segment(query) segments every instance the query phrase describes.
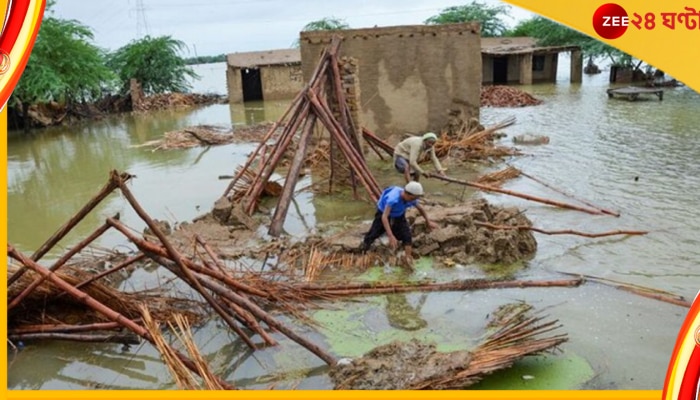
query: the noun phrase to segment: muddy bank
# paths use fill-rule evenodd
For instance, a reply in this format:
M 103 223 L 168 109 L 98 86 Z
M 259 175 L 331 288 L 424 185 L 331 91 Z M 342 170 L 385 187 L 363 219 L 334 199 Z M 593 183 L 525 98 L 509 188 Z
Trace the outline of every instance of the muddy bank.
M 99 120 L 111 114 L 115 114 L 135 111 L 140 112 L 201 106 L 213 104 L 224 104 L 228 102 L 227 97 L 222 95 L 189 93 L 169 93 L 143 97 L 136 107 L 131 95 L 109 95 L 90 103 L 85 102 L 79 103 L 62 104 L 55 102 L 31 105 L 27 110 L 26 117 L 19 107 L 8 107 L 8 129 L 23 129 L 27 123 L 32 128 L 43 128 L 51 126 L 68 125 L 87 120 Z

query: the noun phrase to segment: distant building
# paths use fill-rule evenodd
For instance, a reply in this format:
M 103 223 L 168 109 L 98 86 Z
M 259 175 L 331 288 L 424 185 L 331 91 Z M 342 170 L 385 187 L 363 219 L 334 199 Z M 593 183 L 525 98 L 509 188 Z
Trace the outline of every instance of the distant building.
M 246 101 L 263 100 L 276 100 L 293 98 L 303 87 L 303 80 L 301 66 L 301 57 L 299 49 L 282 49 L 280 50 L 258 51 L 254 52 L 234 53 L 227 55 L 227 70 L 226 75 L 229 100 L 232 103 L 241 103 Z
M 536 39 L 529 37 L 497 37 L 495 38 L 481 38 L 481 45 L 483 84 L 527 84 L 547 82 L 555 82 L 557 74 L 558 54 L 564 52 L 571 52 L 570 79 L 571 83 L 582 82 L 583 60 L 580 46 L 550 46 L 546 47 L 536 46 Z

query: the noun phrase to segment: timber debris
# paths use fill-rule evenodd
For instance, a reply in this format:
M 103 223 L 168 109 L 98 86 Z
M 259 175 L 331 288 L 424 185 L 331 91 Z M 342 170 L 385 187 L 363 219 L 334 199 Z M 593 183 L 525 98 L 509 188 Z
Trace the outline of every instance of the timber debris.
M 214 146 L 235 143 L 259 141 L 270 128 L 273 125 L 269 123 L 264 123 L 252 126 L 246 126 L 231 128 L 221 126 L 207 125 L 199 125 L 187 127 L 178 130 L 165 132 L 162 139 L 154 140 L 146 142 L 134 147 L 153 147 L 153 151 L 162 150 L 181 149 L 204 146 Z
M 365 160 L 351 115 L 351 111 L 346 101 L 338 65 L 338 52 L 341 41 L 340 36 L 334 36 L 330 44 L 321 55 L 320 60 L 308 83 L 296 97 L 286 112 L 261 141 L 259 145 L 236 174 L 222 196 L 241 197 L 242 210 L 249 215 L 253 214 L 257 208 L 260 196 L 271 176 L 280 163 L 284 155 L 288 153 L 293 155 L 269 230 L 270 235 L 279 236 L 290 205 L 299 175 L 310 147 L 312 134 L 318 121 L 330 133 L 331 148 L 337 148 L 340 153 L 330 157 L 330 186 L 336 183 L 338 170 L 337 159 L 342 158 L 349 166 L 350 180 L 353 191 L 357 197 L 357 187 L 362 184 L 371 202 L 377 202 L 381 191 Z M 252 166 L 256 175 L 243 195 L 231 193 L 244 173 Z M 283 131 L 273 144 L 267 144 L 278 126 L 284 126 Z M 334 110 L 340 117 L 334 117 Z

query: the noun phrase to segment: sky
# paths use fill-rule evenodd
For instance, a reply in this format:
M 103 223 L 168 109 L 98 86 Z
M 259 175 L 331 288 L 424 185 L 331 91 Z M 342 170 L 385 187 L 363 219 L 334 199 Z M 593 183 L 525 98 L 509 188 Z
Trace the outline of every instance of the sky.
M 459 1 L 431 0 L 420 1 L 406 0 L 169 0 L 124 0 L 116 1 L 56 0 L 53 10 L 53 17 L 76 20 L 91 28 L 94 34 L 94 44 L 109 51 L 113 51 L 145 35 L 156 36 L 168 35 L 186 44 L 183 57 L 204 56 L 242 52 L 290 48 L 298 37 L 299 32 L 307 23 L 330 17 L 338 18 L 354 28 L 366 28 L 376 26 L 418 25 L 448 7 L 469 4 L 470 0 Z M 503 19 L 507 25 L 512 26 L 519 21 L 534 16 L 530 12 L 511 5 L 510 18 Z M 480 0 L 491 5 L 507 4 L 497 0 Z

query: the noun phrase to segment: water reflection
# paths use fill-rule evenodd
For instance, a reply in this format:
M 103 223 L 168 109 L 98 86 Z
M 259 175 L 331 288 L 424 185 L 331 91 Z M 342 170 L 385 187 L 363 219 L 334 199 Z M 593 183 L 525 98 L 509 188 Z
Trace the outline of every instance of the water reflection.
M 275 122 L 286 111 L 290 104 L 290 101 L 251 101 L 241 104 L 230 104 L 230 118 L 233 125 L 253 125 L 266 122 Z

